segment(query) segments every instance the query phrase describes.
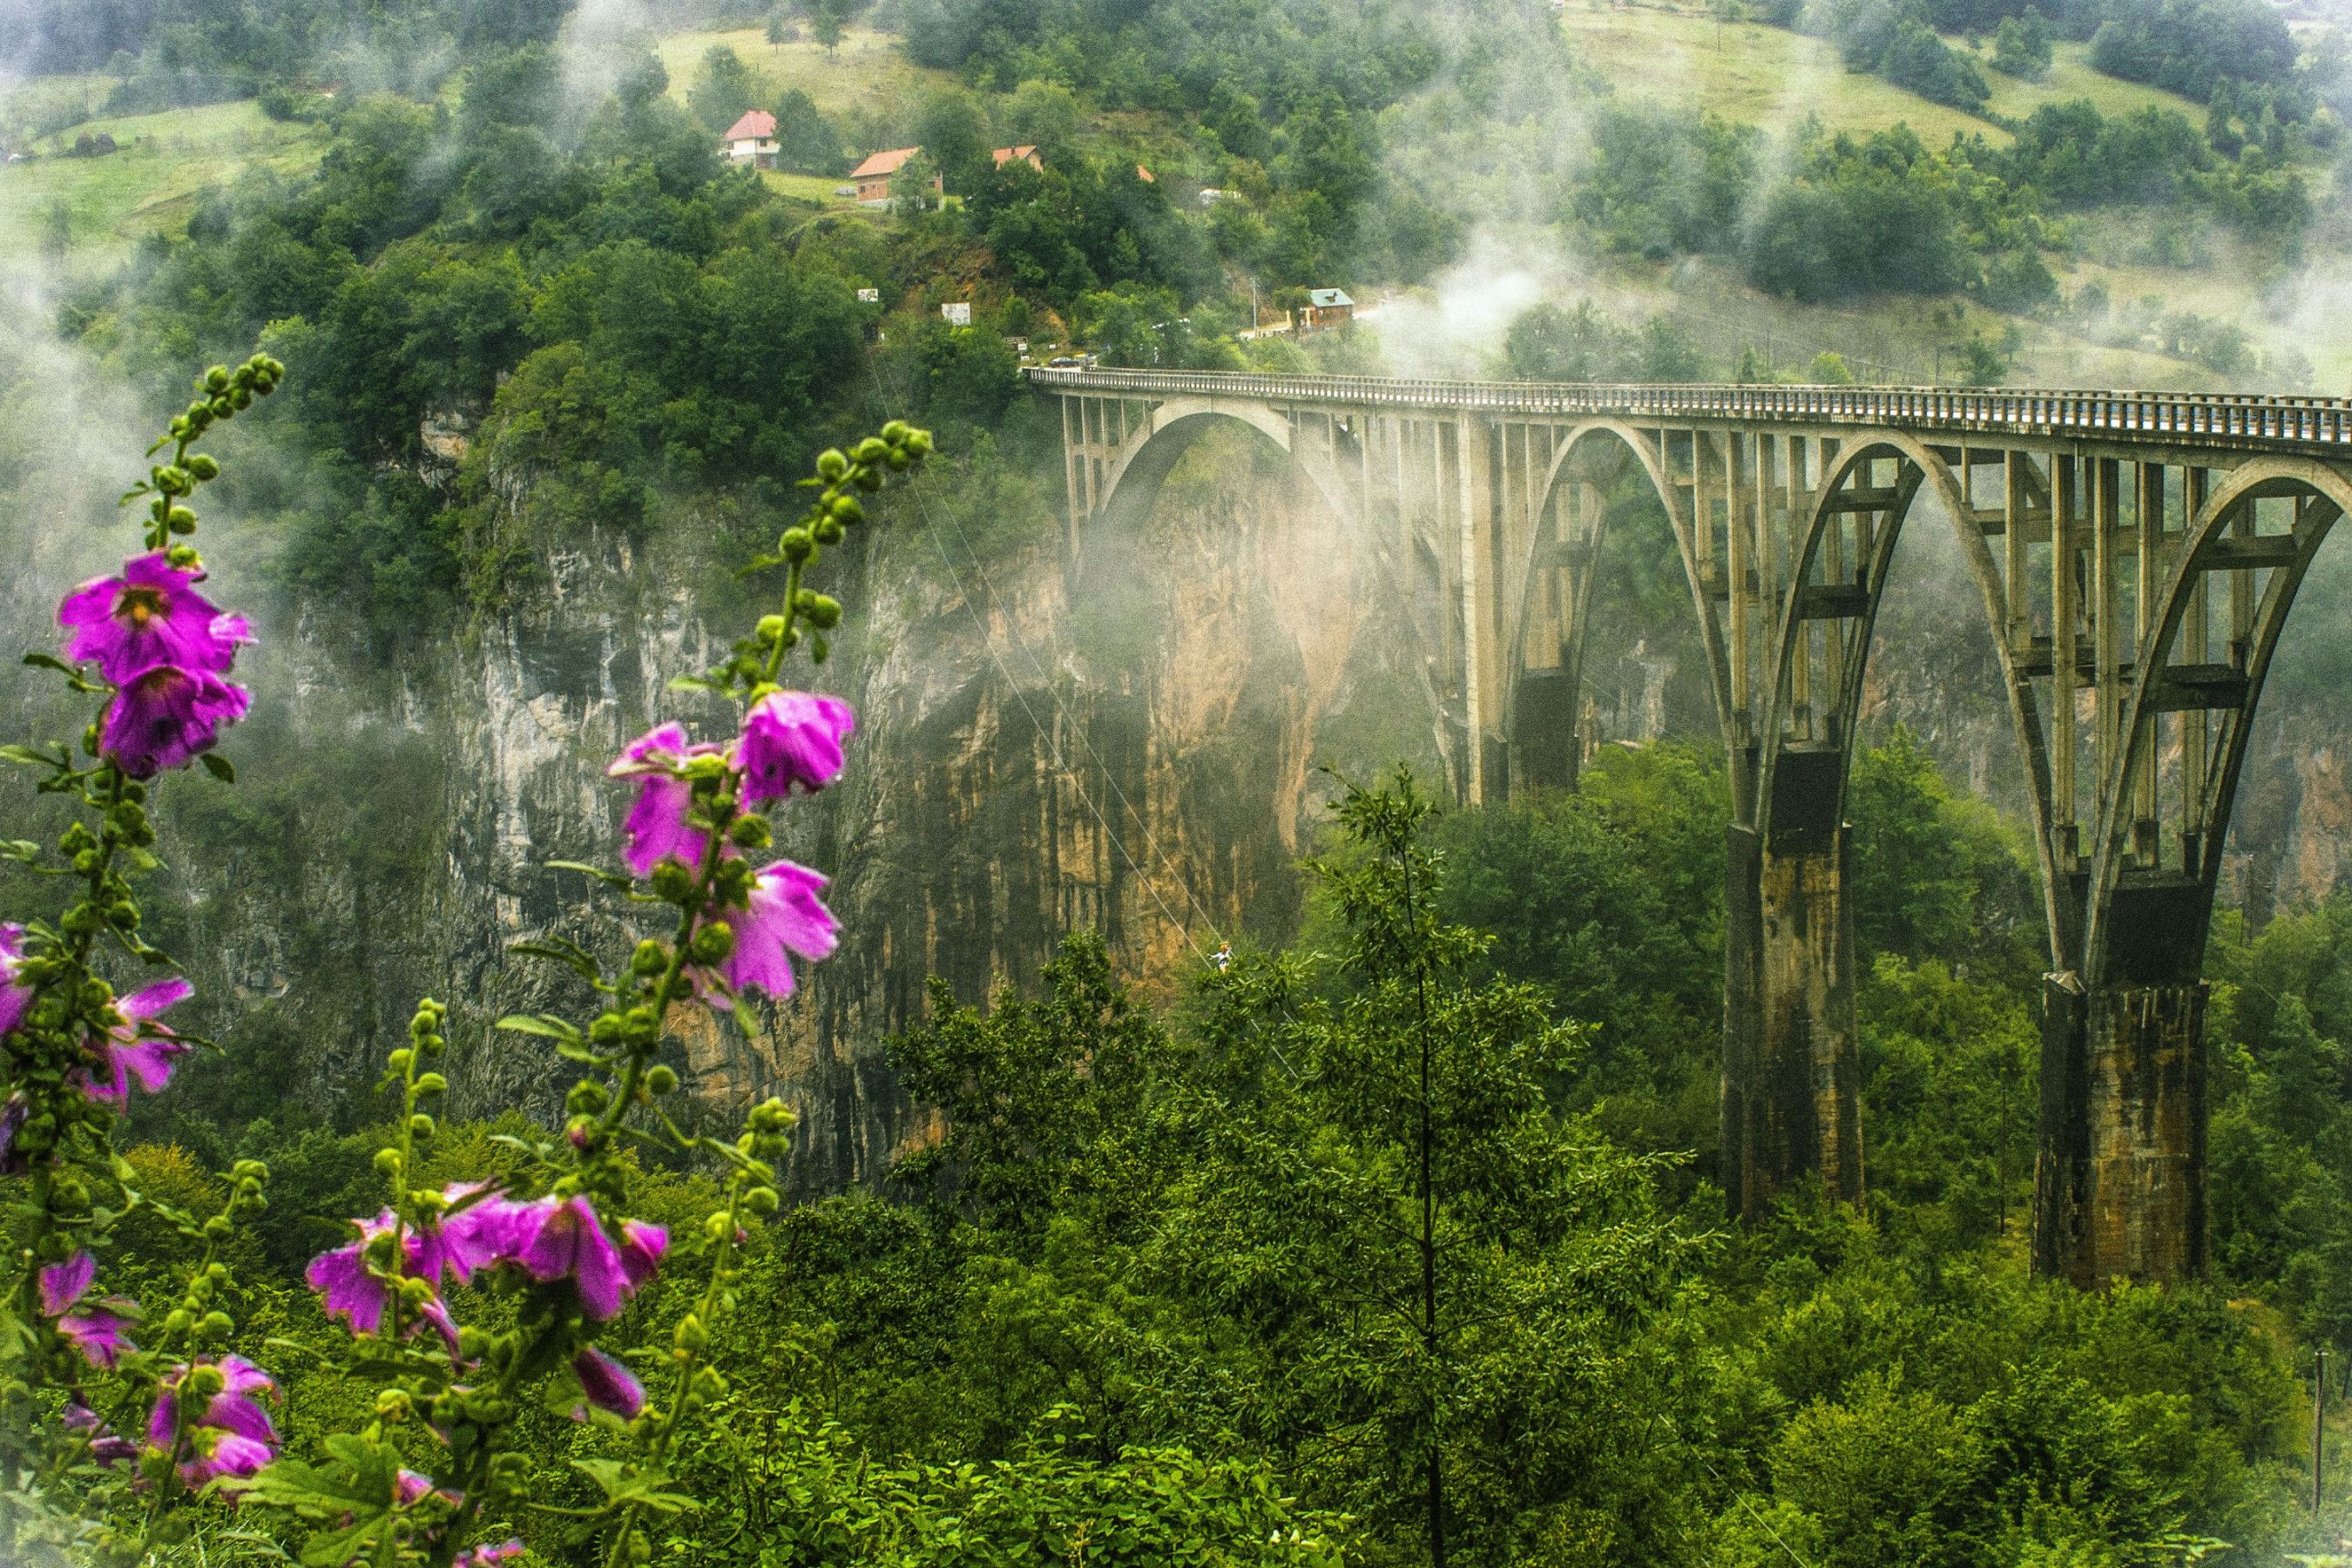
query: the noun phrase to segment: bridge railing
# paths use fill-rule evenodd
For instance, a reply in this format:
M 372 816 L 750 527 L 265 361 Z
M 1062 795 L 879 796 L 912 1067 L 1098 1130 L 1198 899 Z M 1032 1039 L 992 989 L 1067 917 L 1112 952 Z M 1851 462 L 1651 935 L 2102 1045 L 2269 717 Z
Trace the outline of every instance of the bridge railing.
M 1031 367 L 1025 372 L 1034 384 L 1073 391 L 1244 397 L 1270 402 L 1559 416 L 1714 420 L 1867 426 L 2237 447 L 2352 447 L 2352 404 L 2324 397 L 2105 391 L 1745 385 L 1564 384 Z

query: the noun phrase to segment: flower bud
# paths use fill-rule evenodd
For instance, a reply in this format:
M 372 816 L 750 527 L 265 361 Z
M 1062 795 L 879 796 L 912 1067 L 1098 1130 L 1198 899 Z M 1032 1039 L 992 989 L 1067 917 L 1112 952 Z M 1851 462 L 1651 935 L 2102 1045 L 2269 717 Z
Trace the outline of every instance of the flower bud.
M 882 427 L 880 433 L 883 439 L 893 445 L 900 444 L 907 438 L 912 428 L 903 420 L 895 418 L 887 422 Z
M 723 921 L 714 921 L 695 932 L 691 949 L 696 962 L 706 964 L 715 964 L 722 962 L 735 951 L 735 934 L 730 925 Z
M 182 1380 L 181 1390 L 192 1398 L 207 1399 L 221 1392 L 225 1384 L 225 1376 L 216 1366 L 200 1365 L 191 1369 Z M 175 1325 L 167 1321 L 167 1327 L 176 1331 L 184 1331 L 187 1325 L 183 1321 Z M 184 1320 L 185 1314 L 175 1311 L 172 1316 Z
M 837 448 L 829 448 L 819 456 L 816 464 L 818 473 L 828 481 L 839 480 L 849 469 L 849 458 Z
M 674 1342 L 677 1349 L 691 1354 L 698 1354 L 708 1344 L 708 1334 L 698 1315 L 689 1310 L 679 1321 L 674 1331 Z
M 876 437 L 868 437 L 860 441 L 852 453 L 857 462 L 869 465 L 882 459 L 890 448 L 889 444 Z
M 170 564 L 184 571 L 199 567 L 201 559 L 199 552 L 194 546 L 184 543 L 174 543 L 167 552 L 167 559 Z
M 904 445 L 906 449 L 919 457 L 929 455 L 933 448 L 932 433 L 924 429 L 918 428 L 910 431 Z
M 633 972 L 640 975 L 648 975 L 659 973 L 667 965 L 668 955 L 661 942 L 646 938 L 637 944 L 632 954 L 631 966 Z
M 387 1065 L 390 1071 L 405 1075 L 414 1058 L 414 1054 L 411 1048 L 404 1047 L 394 1050 L 387 1056 Z
M 379 1173 L 388 1177 L 395 1177 L 401 1173 L 403 1163 L 399 1151 L 392 1148 L 378 1150 L 373 1161 L 374 1168 Z
M 226 1340 L 234 1331 L 233 1321 L 226 1312 L 215 1310 L 206 1313 L 196 1326 L 194 1332 L 197 1338 L 215 1342 Z
M 174 506 L 170 509 L 166 520 L 166 526 L 172 533 L 184 535 L 194 532 L 197 525 L 197 516 L 192 510 L 185 507 Z
M 582 1079 L 574 1084 L 566 1095 L 566 1110 L 569 1114 L 593 1116 L 602 1111 L 608 1102 L 609 1097 L 602 1085 L 591 1079 Z
M 418 1095 L 437 1094 L 446 1092 L 447 1086 L 446 1078 L 438 1072 L 427 1072 L 417 1079 L 415 1087 Z
M 817 543 L 829 546 L 840 543 L 845 536 L 844 531 L 840 522 L 829 516 L 816 521 L 812 531 L 812 535 Z
M 375 1412 L 382 1418 L 395 1421 L 404 1419 L 409 1412 L 410 1398 L 406 1391 L 399 1388 L 385 1388 L 378 1391 L 374 1404 Z
M 806 561 L 814 550 L 814 540 L 809 529 L 796 526 L 785 531 L 780 540 L 780 550 L 787 561 L 796 564 Z
M 668 902 L 679 903 L 693 894 L 695 876 L 676 860 L 664 859 L 656 868 L 652 880 L 653 889 L 657 897 Z
M 205 1220 L 202 1228 L 204 1236 L 211 1239 L 226 1239 L 232 1233 L 231 1223 L 226 1215 L 216 1215 Z
M 847 525 L 858 523 L 864 520 L 864 508 L 854 494 L 844 493 L 835 497 L 829 504 L 832 516 L 838 522 Z
M 772 833 L 767 820 L 756 815 L 747 815 L 739 819 L 730 827 L 729 838 L 738 848 L 755 849 L 766 847 L 772 841 Z
M 809 617 L 814 625 L 822 629 L 830 629 L 838 625 L 842 613 L 842 605 L 829 595 L 820 594 L 815 595 L 808 609 Z
M 756 635 L 759 642 L 764 646 L 772 646 L 782 637 L 786 624 L 782 616 L 772 614 L 761 617 L 758 624 Z
M 656 1096 L 665 1096 L 675 1091 L 679 1084 L 675 1070 L 664 1064 L 656 1064 L 647 1070 L 644 1083 L 649 1093 Z
M 431 1116 L 421 1113 L 409 1117 L 408 1126 L 411 1136 L 428 1140 L 435 1132 L 435 1122 Z
M 227 391 L 231 384 L 230 373 L 225 365 L 213 365 L 205 374 L 201 384 L 205 391 L 216 395 Z
M 904 471 L 910 464 L 911 458 L 907 449 L 903 448 L 890 450 L 886 460 L 888 468 L 894 471 Z
M 780 1203 L 779 1194 L 771 1187 L 758 1186 L 748 1189 L 743 1194 L 743 1206 L 750 1212 L 759 1216 L 774 1213 Z
M 411 1309 L 423 1308 L 434 1299 L 434 1290 L 431 1283 L 423 1278 L 410 1277 L 402 1280 L 401 1290 L 404 1302 Z
M 208 454 L 195 454 L 187 459 L 185 466 L 193 477 L 200 481 L 209 481 L 217 478 L 220 468 L 218 462 Z

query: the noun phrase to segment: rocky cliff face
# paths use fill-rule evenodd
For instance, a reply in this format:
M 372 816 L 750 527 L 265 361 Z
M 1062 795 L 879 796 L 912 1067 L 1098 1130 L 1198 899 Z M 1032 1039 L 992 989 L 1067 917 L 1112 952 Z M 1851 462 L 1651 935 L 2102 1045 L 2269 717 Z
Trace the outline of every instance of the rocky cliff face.
M 852 698 L 861 716 L 848 774 L 834 790 L 787 810 L 781 850 L 830 874 L 845 943 L 789 1003 L 683 1021 L 682 1066 L 715 1111 L 779 1092 L 803 1111 L 792 1179 L 804 1192 L 874 1176 L 921 1126 L 884 1065 L 883 1042 L 922 1018 L 929 975 L 968 1002 L 1030 977 L 1066 931 L 1101 929 L 1134 979 L 1164 993 L 1222 939 L 1287 937 L 1301 914 L 1297 858 L 1313 847 L 1332 786 L 1320 763 L 1365 773 L 1402 756 L 1435 773 L 1434 721 L 1419 649 L 1373 551 L 1332 517 L 1272 453 L 1238 435 L 1187 458 L 1138 537 L 1072 539 L 1043 514 L 974 542 L 918 489 L 890 501 L 850 574 L 846 634 L 820 683 Z M 503 1012 L 585 1009 L 587 989 L 565 970 L 506 955 L 513 940 L 556 931 L 617 956 L 635 935 L 627 907 L 549 860 L 611 861 L 627 798 L 602 772 L 624 742 L 666 717 L 723 722 L 700 699 L 667 690 L 759 612 L 727 574 L 739 552 L 715 522 L 682 516 L 635 537 L 612 530 L 536 533 L 528 484 L 513 485 L 507 523 L 528 566 L 510 606 L 380 676 L 352 677 L 330 653 L 339 628 L 272 615 L 247 670 L 261 699 L 228 748 L 247 774 L 233 791 L 194 775 L 169 795 L 172 832 L 189 846 L 159 890 L 156 929 L 198 979 L 203 1026 L 232 1047 L 192 1088 L 233 1084 L 236 1102 L 357 1118 L 376 1063 L 421 994 L 458 1008 L 456 1095 L 464 1112 L 551 1111 L 567 1077 L 536 1042 L 489 1031 Z M 2257 909 L 2311 900 L 2339 885 L 2352 796 L 2333 619 L 2352 591 L 2352 551 L 2312 585 L 2269 696 L 2236 826 L 2238 892 Z M 1916 530 L 1881 625 L 1865 723 L 1910 723 L 1970 789 L 2013 811 L 2021 798 L 1989 639 L 1932 530 Z M 56 590 L 102 563 L 80 518 L 34 512 L 25 531 L 34 568 L 0 589 L 17 641 L 38 646 Z M 1628 734 L 1654 731 L 1683 628 L 1661 628 L 1651 656 L 1593 664 Z M 11 728 L 72 721 L 12 695 Z
M 940 975 L 964 1002 L 1030 977 L 1066 931 L 1100 928 L 1135 979 L 1164 992 L 1222 939 L 1287 936 L 1300 913 L 1297 857 L 1312 847 L 1328 788 L 1318 763 L 1364 768 L 1433 750 L 1416 666 L 1372 557 L 1276 465 L 1238 441 L 1204 447 L 1179 472 L 1141 538 L 1070 541 L 1054 518 L 1033 519 L 1020 547 L 976 556 L 919 489 L 889 502 L 846 586 L 847 632 L 818 683 L 850 696 L 861 718 L 844 782 L 783 813 L 781 851 L 828 873 L 845 945 L 788 1003 L 681 1017 L 683 1068 L 715 1109 L 780 1092 L 801 1109 L 793 1184 L 814 1191 L 876 1175 L 918 1125 L 883 1063 L 883 1042 L 923 1017 L 927 977 Z M 179 824 L 214 852 L 190 858 L 169 921 L 232 1045 L 228 1075 L 323 1110 L 360 1084 L 420 994 L 451 1000 L 462 1023 L 452 1078 L 460 1111 L 551 1113 L 568 1077 L 535 1041 L 489 1031 L 505 1012 L 583 1011 L 590 994 L 568 970 L 505 954 L 511 941 L 554 931 L 615 955 L 636 935 L 626 905 L 549 860 L 611 861 L 627 797 L 602 771 L 627 739 L 669 716 L 717 731 L 723 711 L 667 682 L 706 667 L 759 609 L 726 580 L 733 550 L 687 517 L 637 538 L 597 531 L 538 541 L 515 605 L 413 660 L 389 690 L 339 680 L 297 625 L 278 628 L 252 671 L 268 712 L 236 738 L 246 757 L 300 756 L 300 788 L 274 791 L 262 767 L 238 790 L 182 789 Z M 528 490 L 519 489 L 512 526 L 530 537 Z

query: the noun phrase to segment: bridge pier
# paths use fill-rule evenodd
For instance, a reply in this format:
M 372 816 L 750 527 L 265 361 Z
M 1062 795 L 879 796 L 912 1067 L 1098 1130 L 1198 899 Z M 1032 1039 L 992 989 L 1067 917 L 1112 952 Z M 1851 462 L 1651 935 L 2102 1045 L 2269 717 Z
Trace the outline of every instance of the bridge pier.
M 1854 933 L 1849 875 L 1850 833 L 1842 826 L 1820 844 L 1776 848 L 1753 829 L 1733 825 L 1727 831 L 1725 944 L 1726 995 L 1721 1103 L 1721 1177 L 1731 1213 L 1750 1225 L 1768 1217 L 1777 1197 L 1804 1177 L 1817 1174 L 1826 1200 L 1858 1202 L 1863 1193 L 1859 1047 L 1854 1005 Z
M 2045 983 L 2041 1126 L 2032 1243 L 2034 1271 L 2091 1289 L 2120 1278 L 2138 1283 L 2185 1281 L 2204 1272 L 2208 1246 L 2207 1062 L 2203 1029 L 2207 988 L 2201 982 L 2102 985 L 2087 992 L 2071 973 Z

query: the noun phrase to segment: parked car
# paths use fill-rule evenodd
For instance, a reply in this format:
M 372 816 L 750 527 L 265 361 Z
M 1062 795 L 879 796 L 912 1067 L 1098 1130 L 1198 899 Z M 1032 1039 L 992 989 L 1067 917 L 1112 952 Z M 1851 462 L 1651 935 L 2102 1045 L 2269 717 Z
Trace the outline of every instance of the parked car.
M 1080 368 L 1081 363 L 1079 359 L 1067 355 L 1056 355 L 1047 362 L 1048 368 Z

